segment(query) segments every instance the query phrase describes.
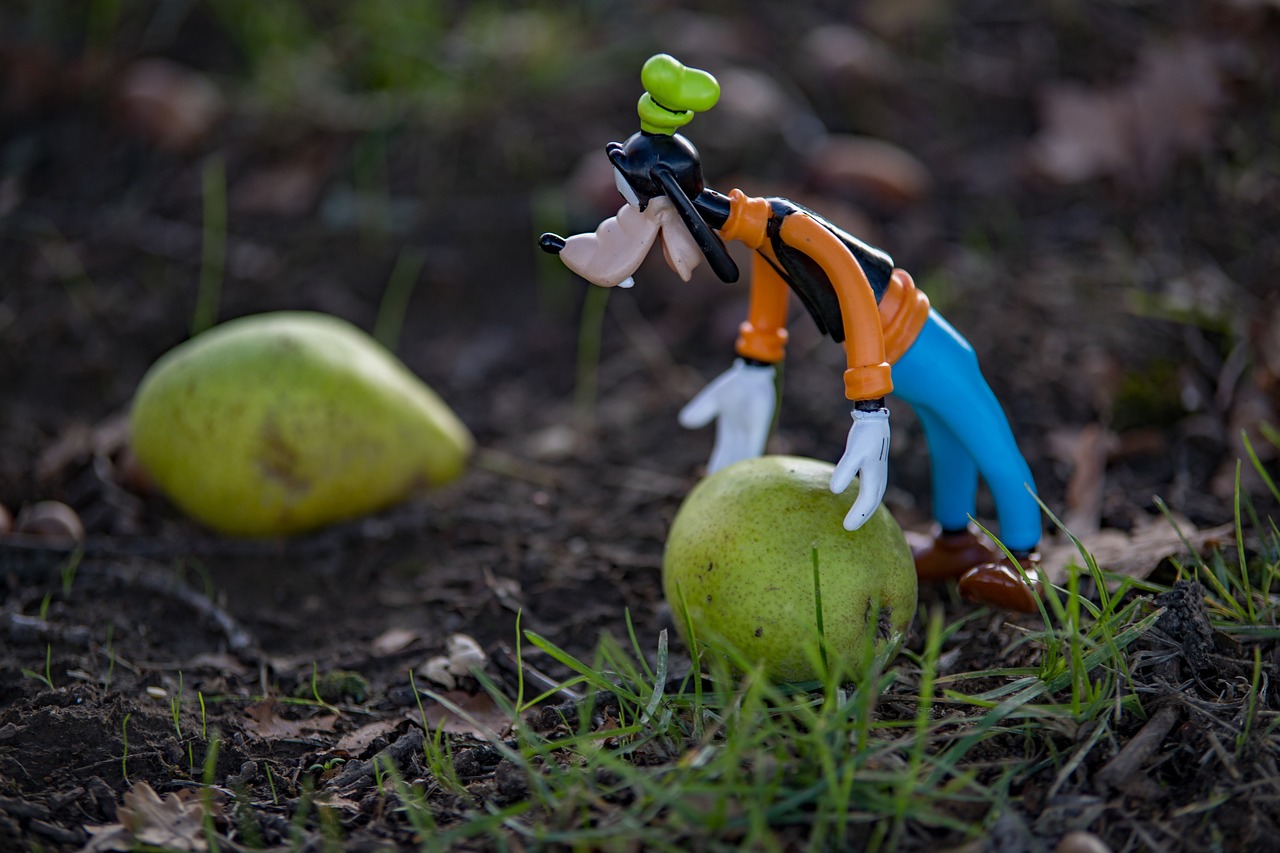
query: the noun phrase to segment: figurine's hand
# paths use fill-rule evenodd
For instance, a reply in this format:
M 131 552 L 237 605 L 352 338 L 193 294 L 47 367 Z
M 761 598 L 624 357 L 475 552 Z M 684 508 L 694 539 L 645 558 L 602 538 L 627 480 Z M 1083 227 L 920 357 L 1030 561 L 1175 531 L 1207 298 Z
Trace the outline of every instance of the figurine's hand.
M 890 436 L 889 412 L 886 408 L 871 412 L 854 410 L 852 414 L 854 422 L 849 432 L 845 451 L 830 478 L 830 488 L 833 493 L 843 493 L 861 471 L 859 494 L 844 520 L 843 526 L 850 531 L 856 530 L 864 524 L 881 503 L 887 484 L 887 467 Z
M 775 368 L 771 365 L 749 365 L 739 358 L 731 368 L 714 380 L 682 409 L 677 419 L 684 428 L 700 428 L 716 419 L 716 440 L 707 468 L 710 474 L 735 462 L 761 455 L 765 447 L 775 408 Z

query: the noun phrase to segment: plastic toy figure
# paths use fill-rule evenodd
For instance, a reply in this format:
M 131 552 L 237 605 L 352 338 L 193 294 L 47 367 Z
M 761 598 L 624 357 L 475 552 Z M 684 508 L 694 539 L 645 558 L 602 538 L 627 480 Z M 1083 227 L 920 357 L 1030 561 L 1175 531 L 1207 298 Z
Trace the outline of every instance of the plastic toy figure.
M 763 453 L 775 406 L 775 365 L 784 358 L 789 292 L 795 293 L 824 334 L 843 344 L 848 358 L 843 384 L 853 412 L 845 450 L 831 477 L 830 488 L 840 494 L 860 475 L 860 490 L 843 524 L 854 531 L 880 506 L 886 486 L 890 430 L 885 398 L 892 391 L 912 405 L 923 425 L 932 458 L 933 535 L 911 537 L 918 573 L 923 581 L 956 578 L 966 599 L 1034 611 L 1041 520 L 1031 475 L 1001 407 L 983 377 L 971 346 L 934 310 L 906 272 L 895 267 L 887 254 L 849 235 L 812 211 L 783 198 L 753 198 L 736 189 L 724 195 L 705 186 L 697 148 L 676 130 L 717 103 L 720 87 L 712 76 L 663 54 L 648 59 L 641 74 L 646 91 L 638 105 L 642 130 L 605 148 L 625 205 L 593 233 L 564 238 L 547 233 L 539 241 L 544 250 L 558 254 L 567 267 L 596 285 L 630 287 L 634 271 L 658 242 L 670 267 L 685 281 L 704 259 L 722 281 L 735 282 L 740 274 L 723 241 L 738 240 L 754 251 L 748 318 L 740 327 L 735 362 L 682 409 L 679 422 L 690 429 L 717 423 L 709 472 Z M 988 482 L 996 504 L 1002 541 L 1020 563 L 1021 572 L 971 525 L 979 474 Z

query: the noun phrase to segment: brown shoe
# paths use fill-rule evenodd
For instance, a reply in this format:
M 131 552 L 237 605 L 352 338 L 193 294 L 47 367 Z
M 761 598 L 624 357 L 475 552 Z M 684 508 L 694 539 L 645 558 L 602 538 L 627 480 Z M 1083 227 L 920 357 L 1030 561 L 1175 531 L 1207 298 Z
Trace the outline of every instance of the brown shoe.
M 937 582 L 955 579 L 976 566 L 996 561 L 1001 554 L 986 536 L 980 534 L 972 524 L 961 533 L 943 533 L 936 524 L 930 534 L 907 532 L 906 536 L 914 558 L 918 579 L 922 582 Z
M 963 574 L 958 580 L 958 591 L 963 598 L 971 603 L 991 605 L 1021 612 L 1036 612 L 1038 608 L 1038 598 L 1043 592 L 1043 586 L 1038 569 L 1040 558 L 1035 552 L 1019 560 L 1026 575 L 1026 580 L 1010 563 L 1006 555 L 997 560 L 976 566 Z

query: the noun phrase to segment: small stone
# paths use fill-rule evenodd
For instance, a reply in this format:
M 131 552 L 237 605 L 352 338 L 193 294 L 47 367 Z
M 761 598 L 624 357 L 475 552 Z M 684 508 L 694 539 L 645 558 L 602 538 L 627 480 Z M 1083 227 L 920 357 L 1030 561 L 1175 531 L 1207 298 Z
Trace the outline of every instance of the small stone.
M 487 657 L 475 639 L 467 635 L 458 633 L 449 637 L 446 643 L 449 665 L 449 670 L 453 675 L 460 676 L 469 675 L 473 670 L 482 668 L 487 661 Z
M 456 679 L 450 671 L 450 662 L 448 657 L 442 655 L 429 658 L 421 668 L 422 673 L 430 680 L 450 690 L 456 688 Z
M 56 501 L 41 501 L 23 508 L 19 513 L 14 525 L 15 532 L 51 540 L 82 541 L 85 537 L 85 530 L 78 514 L 74 509 L 64 503 Z
M 1100 838 L 1096 835 L 1087 831 L 1077 830 L 1065 834 L 1055 849 L 1055 853 L 1111 853 L 1111 848 Z
M 509 804 L 525 800 L 529 795 L 529 784 L 525 771 L 508 759 L 503 759 L 496 767 L 494 775 L 494 787 L 501 803 Z

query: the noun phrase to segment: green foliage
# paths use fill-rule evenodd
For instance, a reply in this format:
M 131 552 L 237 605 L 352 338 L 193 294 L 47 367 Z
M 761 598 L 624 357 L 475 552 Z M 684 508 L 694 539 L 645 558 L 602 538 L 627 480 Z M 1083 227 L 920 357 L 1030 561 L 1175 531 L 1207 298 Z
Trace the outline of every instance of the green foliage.
M 528 798 L 502 807 L 476 801 L 448 826 L 439 825 L 422 793 L 395 782 L 400 807 L 414 827 L 435 827 L 427 849 L 443 849 L 466 838 L 483 837 L 537 847 L 609 848 L 628 844 L 665 849 L 777 849 L 797 844 L 812 849 L 891 849 L 926 832 L 958 843 L 976 838 L 1009 810 L 1026 780 L 1037 776 L 1056 789 L 1098 751 L 1118 739 L 1117 725 L 1145 718 L 1144 693 L 1132 669 L 1134 645 L 1164 614 L 1149 595 L 1169 588 L 1108 573 L 1079 540 L 1066 531 L 1080 554 L 1062 586 L 1046 589 L 1039 626 L 1024 630 L 1001 654 L 1015 664 L 976 672 L 948 673 L 940 663 L 950 641 L 976 613 L 946 625 L 940 612 L 926 613 L 911 648 L 867 648 L 870 662 L 852 684 L 833 663 L 822 683 L 780 686 L 731 653 L 703 654 L 707 644 L 692 633 L 692 666 L 682 679 L 663 631 L 654 654 L 645 655 L 627 614 L 628 649 L 606 635 L 589 661 L 528 630 L 518 633 L 518 657 L 524 640 L 569 674 L 559 687 L 587 688 L 587 696 L 571 722 L 550 732 L 532 730 L 522 715 L 557 691 L 526 699 L 522 676 L 515 703 L 478 673 L 496 703 L 514 719 L 513 738 L 492 744 L 527 781 Z M 1180 576 L 1201 579 L 1214 629 L 1245 643 L 1277 639 L 1280 536 L 1273 521 L 1261 522 L 1243 497 L 1238 515 L 1264 534 L 1256 557 L 1241 548 L 1179 567 Z M 1266 713 L 1268 684 L 1261 645 L 1254 645 L 1252 674 L 1234 742 L 1225 743 L 1242 761 L 1263 737 L 1274 737 L 1274 716 Z M 432 774 L 443 789 L 473 797 L 456 775 L 438 727 L 426 750 Z M 485 727 L 445 696 L 424 694 L 482 732 Z M 1212 811 L 1223 799 L 1215 794 L 1193 808 Z
M 122 777 L 127 784 L 129 782 L 128 769 L 127 765 L 129 748 L 127 725 L 132 715 L 131 712 L 125 714 L 122 720 L 121 727 L 122 754 L 121 759 L 121 767 Z
M 1178 373 L 1178 365 L 1171 360 L 1156 361 L 1142 369 L 1128 372 L 1124 375 L 1116 392 L 1112 414 L 1112 428 L 1118 432 L 1137 427 L 1167 424 L 1181 419 L 1186 413 L 1180 394 L 1181 383 Z
M 25 677 L 33 679 L 43 684 L 50 690 L 54 689 L 51 673 L 51 665 L 52 653 L 51 644 L 46 644 L 46 653 L 44 669 L 43 673 L 37 672 L 33 670 L 25 668 L 21 668 L 21 674 Z
M 576 416 L 584 426 L 593 426 L 599 383 L 599 365 L 604 319 L 611 289 L 593 286 L 586 290 L 579 328 L 576 378 L 574 399 Z
M 320 673 L 313 662 L 312 677 L 308 682 L 297 687 L 294 692 L 294 698 L 305 698 L 310 697 L 319 705 L 327 708 L 332 712 L 338 712 L 332 705 L 348 699 L 360 704 L 366 700 L 370 690 L 368 680 L 358 672 L 341 669 L 330 670 Z
M 520 96 L 549 91 L 573 73 L 584 13 L 601 14 L 594 4 L 534 3 L 519 11 L 497 2 L 474 2 L 455 7 L 440 4 L 374 0 L 357 3 L 282 0 L 262 4 L 253 0 L 204 0 L 240 51 L 255 93 L 278 106 L 314 103 L 320 91 L 329 95 L 330 118 L 365 127 L 384 124 L 391 115 L 411 113 L 438 119 L 444 115 L 485 114 Z
M 214 154 L 206 160 L 202 169 L 203 214 L 202 251 L 199 285 L 191 328 L 193 336 L 211 328 L 217 321 L 225 265 L 227 232 L 227 206 L 225 164 L 221 154 Z

